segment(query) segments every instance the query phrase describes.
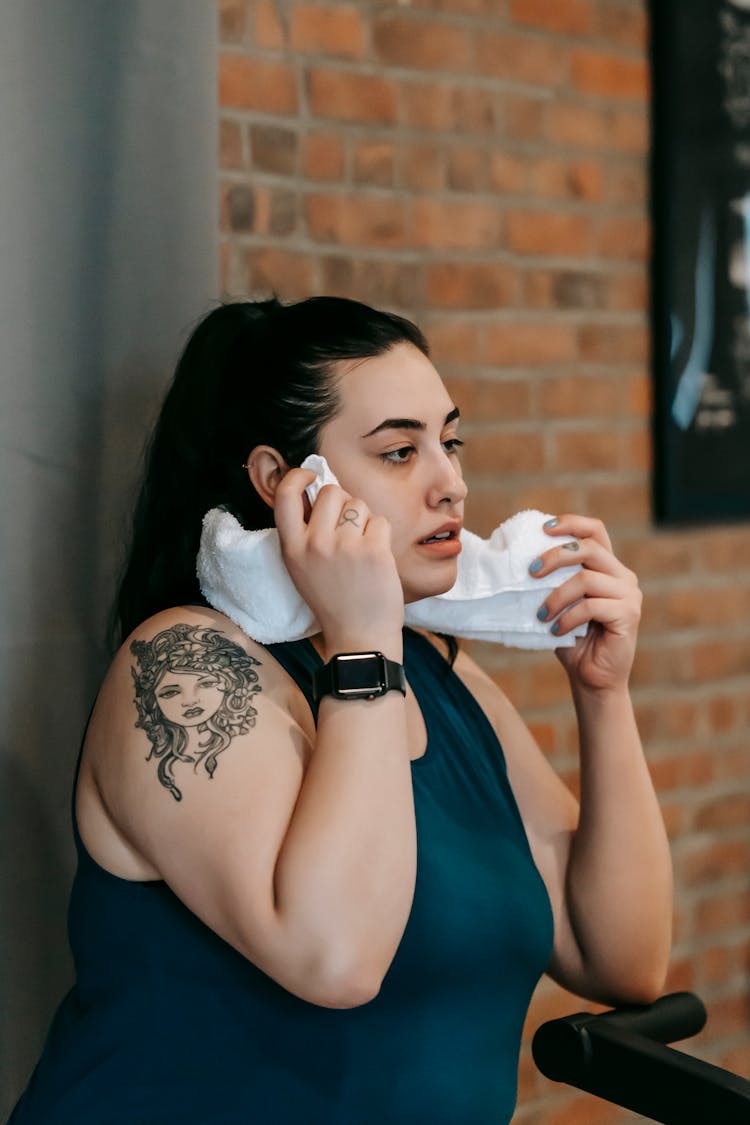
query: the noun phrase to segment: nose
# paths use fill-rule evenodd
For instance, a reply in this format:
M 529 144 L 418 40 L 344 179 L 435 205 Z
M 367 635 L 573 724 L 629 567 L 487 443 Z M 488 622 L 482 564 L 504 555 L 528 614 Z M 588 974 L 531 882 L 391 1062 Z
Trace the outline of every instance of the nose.
M 434 470 L 428 493 L 428 502 L 431 507 L 435 507 L 442 503 L 457 504 L 463 501 L 467 494 L 468 490 L 455 455 L 450 455 L 442 451 Z

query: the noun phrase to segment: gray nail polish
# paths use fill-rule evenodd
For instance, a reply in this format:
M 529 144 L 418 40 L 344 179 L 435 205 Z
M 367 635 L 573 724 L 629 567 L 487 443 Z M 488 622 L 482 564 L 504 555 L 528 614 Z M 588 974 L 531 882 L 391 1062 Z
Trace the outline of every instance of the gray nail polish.
M 547 605 L 542 605 L 537 612 L 537 618 L 541 621 L 545 621 L 549 615 L 549 611 Z
M 560 626 L 559 622 L 555 622 L 551 627 L 551 633 L 555 635 L 559 633 Z
M 552 529 L 557 526 L 559 521 L 556 517 L 554 517 L 544 522 L 543 527 L 547 529 Z
M 529 569 L 530 574 L 536 574 L 543 568 L 543 562 L 539 557 L 530 564 Z

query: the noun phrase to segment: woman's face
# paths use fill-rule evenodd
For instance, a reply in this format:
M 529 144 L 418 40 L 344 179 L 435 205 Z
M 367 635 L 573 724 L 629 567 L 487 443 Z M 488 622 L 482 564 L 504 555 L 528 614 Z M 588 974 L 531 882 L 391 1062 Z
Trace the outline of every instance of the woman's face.
M 165 718 L 174 725 L 185 727 L 196 726 L 207 720 L 218 711 L 224 701 L 225 689 L 214 676 L 206 673 L 167 670 L 155 690 L 156 699 Z
M 407 602 L 446 592 L 455 583 L 459 548 L 457 534 L 463 522 L 463 503 L 467 491 L 456 452 L 458 413 L 432 363 L 414 346 L 403 342 L 380 356 L 341 365 L 339 386 L 341 411 L 322 431 L 319 452 L 327 461 L 343 488 L 366 502 L 372 513 L 386 516 L 392 528 L 392 547 Z M 422 542 L 446 526 L 450 524 L 451 540 L 428 544 Z

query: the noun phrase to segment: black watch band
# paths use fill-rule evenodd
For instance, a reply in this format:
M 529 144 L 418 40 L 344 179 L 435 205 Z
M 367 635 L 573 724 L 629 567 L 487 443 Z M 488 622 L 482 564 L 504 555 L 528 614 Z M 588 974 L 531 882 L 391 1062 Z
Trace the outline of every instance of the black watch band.
M 328 663 L 317 669 L 313 674 L 313 698 L 316 706 L 323 696 L 328 695 L 344 700 L 377 698 L 390 690 L 397 690 L 406 695 L 406 681 L 403 666 L 396 662 L 388 660 L 380 651 L 335 654 Z

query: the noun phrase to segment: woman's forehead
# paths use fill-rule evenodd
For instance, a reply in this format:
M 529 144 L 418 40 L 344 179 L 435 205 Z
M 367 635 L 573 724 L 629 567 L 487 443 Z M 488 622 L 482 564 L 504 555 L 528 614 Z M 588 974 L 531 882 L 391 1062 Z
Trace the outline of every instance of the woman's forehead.
M 342 416 L 349 418 L 368 432 L 387 417 L 413 418 L 428 424 L 440 424 L 453 405 L 441 378 L 429 359 L 415 347 L 408 345 L 398 345 L 381 355 L 354 362 L 342 371 L 338 387 Z

